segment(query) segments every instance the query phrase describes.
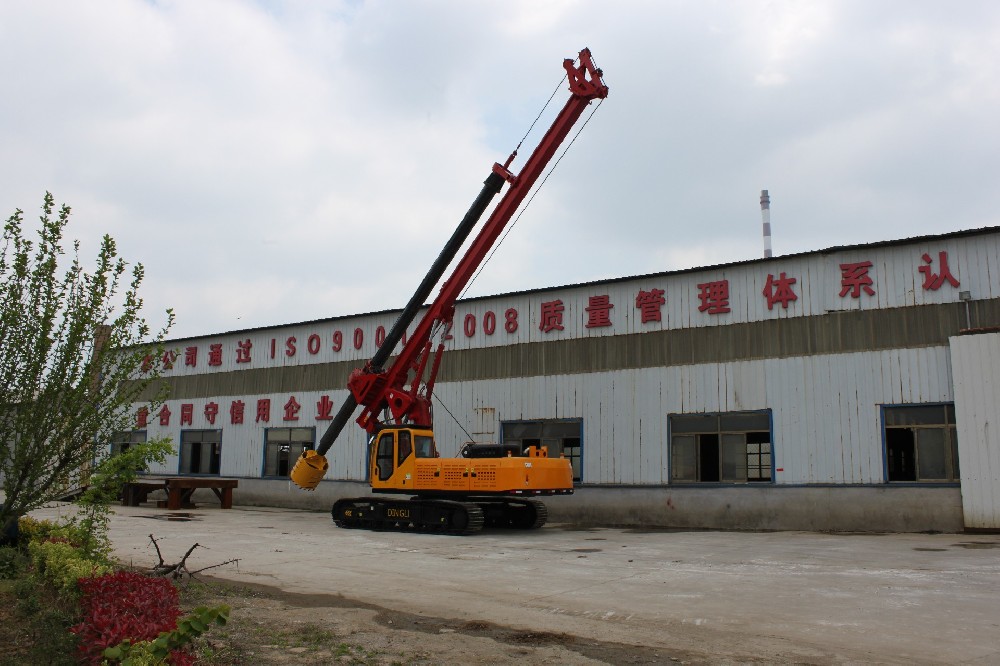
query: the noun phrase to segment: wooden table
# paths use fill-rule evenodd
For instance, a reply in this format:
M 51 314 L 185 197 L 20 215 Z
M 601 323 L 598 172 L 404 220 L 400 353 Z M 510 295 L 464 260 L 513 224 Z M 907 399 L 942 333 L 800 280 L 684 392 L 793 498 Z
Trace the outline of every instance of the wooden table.
M 166 509 L 173 510 L 195 507 L 190 500 L 194 491 L 200 488 L 210 488 L 219 499 L 223 509 L 230 509 L 232 505 L 233 488 L 238 487 L 238 479 L 211 477 L 190 477 L 160 477 L 140 479 L 126 485 L 123 492 L 123 506 L 137 506 L 146 500 L 149 493 L 163 489 L 167 494 Z
M 166 480 L 166 487 L 168 495 L 167 506 L 168 510 L 176 510 L 182 508 L 189 508 L 195 506 L 189 501 L 195 489 L 204 488 L 210 488 L 220 500 L 222 509 L 231 509 L 232 503 L 233 489 L 238 487 L 238 479 L 233 479 L 202 477 L 171 477 Z
M 123 489 L 122 506 L 138 506 L 147 500 L 149 493 L 159 490 L 166 490 L 166 479 L 151 479 L 141 479 L 125 484 Z

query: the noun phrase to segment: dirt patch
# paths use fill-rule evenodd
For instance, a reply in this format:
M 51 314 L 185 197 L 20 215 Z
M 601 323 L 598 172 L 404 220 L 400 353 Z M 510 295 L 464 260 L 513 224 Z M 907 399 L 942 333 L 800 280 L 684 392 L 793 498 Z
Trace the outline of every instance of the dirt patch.
M 609 642 L 559 633 L 518 629 L 480 621 L 465 621 L 397 611 L 335 595 L 291 593 L 262 584 L 239 584 L 217 579 L 206 579 L 207 585 L 192 585 L 185 594 L 187 606 L 226 603 L 233 608 L 229 625 L 211 630 L 201 647 L 207 664 L 319 664 L 334 663 L 382 665 L 465 664 L 496 664 L 500 663 L 585 665 L 604 664 L 706 663 L 706 656 Z

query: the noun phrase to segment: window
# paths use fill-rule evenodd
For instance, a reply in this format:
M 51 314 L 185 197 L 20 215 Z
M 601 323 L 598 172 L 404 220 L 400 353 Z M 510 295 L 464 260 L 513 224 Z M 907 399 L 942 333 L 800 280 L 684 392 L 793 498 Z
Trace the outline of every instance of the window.
M 768 483 L 772 481 L 772 446 L 770 410 L 760 412 L 737 412 L 702 414 L 677 414 L 669 416 L 671 454 L 670 458 L 671 482 Z
M 145 430 L 134 430 L 132 431 L 121 431 L 113 433 L 111 444 L 111 455 L 116 455 L 129 449 L 132 444 L 139 443 L 143 443 L 147 441 L 147 434 Z
M 305 450 L 314 449 L 315 433 L 315 428 L 267 428 L 265 432 L 265 455 L 263 477 L 288 477 L 292 467 Z
M 415 443 L 416 458 L 433 458 L 440 457 L 432 437 L 424 435 L 415 435 L 414 439 Z
M 501 443 L 519 445 L 523 453 L 530 446 L 547 447 L 549 457 L 563 456 L 570 460 L 573 471 L 573 481 L 578 482 L 582 481 L 582 419 L 567 420 L 507 421 L 501 423 Z
M 400 465 L 406 460 L 412 452 L 411 438 L 409 430 L 402 430 L 398 432 L 398 460 L 397 464 Z
M 394 434 L 391 432 L 386 432 L 381 435 L 378 441 L 376 456 L 376 463 L 379 479 L 383 481 L 388 480 L 392 475 L 394 471 Z
M 181 430 L 180 462 L 179 469 L 180 474 L 220 474 L 221 462 L 221 430 Z
M 886 476 L 888 482 L 954 482 L 960 479 L 954 404 L 939 404 L 938 405 L 886 406 L 882 408 L 885 444 Z

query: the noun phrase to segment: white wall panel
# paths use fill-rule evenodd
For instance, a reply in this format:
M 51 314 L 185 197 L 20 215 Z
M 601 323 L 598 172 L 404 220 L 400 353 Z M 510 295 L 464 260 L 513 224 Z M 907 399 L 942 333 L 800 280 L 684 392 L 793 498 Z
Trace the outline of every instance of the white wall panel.
M 438 384 L 436 393 L 461 424 L 460 428 L 443 409 L 436 407 L 436 425 L 442 454 L 454 456 L 473 432 L 497 433 L 499 420 L 582 418 L 584 422 L 584 480 L 588 483 L 621 484 L 662 484 L 668 481 L 667 415 L 681 413 L 772 409 L 777 484 L 824 483 L 881 484 L 883 455 L 879 405 L 951 401 L 947 371 L 947 347 L 913 349 L 608 372 L 594 374 Z M 257 399 L 270 398 L 272 407 L 269 427 L 316 427 L 317 441 L 329 422 L 315 420 L 315 403 L 327 394 L 338 408 L 346 391 L 294 393 L 302 408 L 297 422 L 283 421 L 283 408 L 290 394 L 216 398 L 221 408 L 214 427 L 204 418 L 205 399 L 194 400 L 193 429 L 223 428 L 222 476 L 258 477 L 263 467 L 263 424 L 255 421 Z M 329 454 L 332 479 L 364 479 L 365 442 L 362 430 L 350 423 Z M 155 414 L 149 418 L 148 437 L 167 435 L 179 442 L 181 401 L 170 401 L 171 425 L 161 428 Z M 939 367 L 939 372 L 927 373 L 925 385 L 902 392 L 898 378 L 905 367 Z M 232 426 L 228 415 L 231 400 L 246 402 L 245 424 Z M 176 457 L 155 472 L 177 473 Z M 484 425 L 484 414 L 494 421 Z
M 883 459 L 879 405 L 950 401 L 952 368 L 947 347 L 940 347 L 706 364 L 586 374 L 438 384 L 436 393 L 462 423 L 460 428 L 442 408 L 435 411 L 440 448 L 445 455 L 454 455 L 468 438 L 496 439 L 500 420 L 582 417 L 584 424 L 583 474 L 586 483 L 625 484 L 662 484 L 668 482 L 667 414 L 772 409 L 777 484 L 882 483 Z M 829 310 L 866 309 L 958 302 L 958 291 L 970 291 L 974 299 L 1000 298 L 1000 232 L 805 255 L 459 302 L 449 348 L 465 349 L 585 337 L 596 337 L 826 314 Z M 338 361 L 365 362 L 375 351 L 375 331 L 390 328 L 399 312 L 384 312 L 276 328 L 177 341 L 175 366 L 165 375 L 191 375 Z M 328 422 L 315 420 L 313 404 L 327 394 L 338 408 L 347 391 L 331 386 L 329 391 L 294 394 L 304 408 L 299 422 L 283 423 L 281 407 L 291 394 L 216 397 L 223 431 L 222 475 L 259 477 L 263 463 L 263 426 L 254 420 L 257 399 L 272 399 L 271 427 L 316 426 L 318 440 Z M 328 479 L 364 479 L 365 433 L 350 423 L 329 455 L 332 467 Z M 840 299 L 841 263 L 872 261 L 873 296 Z M 207 399 L 169 401 L 171 424 L 163 428 L 151 414 L 148 436 L 167 435 L 179 442 L 180 404 L 194 404 L 194 429 L 211 428 L 202 415 Z M 716 315 L 699 312 L 699 283 L 728 279 L 731 313 Z M 950 270 L 962 284 L 930 291 L 923 288 L 922 253 L 930 255 L 938 272 L 940 252 L 947 252 Z M 796 301 L 769 309 L 762 293 L 768 276 L 783 273 L 795 279 Z M 637 292 L 655 288 L 666 291 L 661 321 L 643 323 L 634 302 Z M 592 296 L 607 296 L 613 305 L 610 327 L 587 328 L 587 304 Z M 543 301 L 563 300 L 563 330 L 545 333 L 538 326 Z M 237 398 L 247 404 L 245 425 L 229 424 L 228 405 Z M 251 362 L 236 363 L 238 342 L 251 341 Z M 211 345 L 222 345 L 221 364 L 207 366 Z M 517 310 L 517 330 L 506 331 L 506 311 Z M 197 365 L 185 365 L 185 348 L 197 348 Z M 176 473 L 178 462 L 175 456 L 159 472 Z M 483 324 L 494 319 L 496 328 L 488 336 Z M 336 332 L 343 336 L 339 352 L 332 343 Z M 356 329 L 363 339 L 357 350 L 353 342 Z M 977 382 L 988 377 L 980 368 Z M 961 471 L 968 471 L 964 452 Z
M 310 392 L 233 396 L 217 398 L 182 400 L 171 400 L 165 403 L 171 412 L 170 425 L 162 426 L 155 414 L 150 415 L 146 430 L 148 439 L 168 436 L 179 451 L 182 430 L 222 430 L 220 476 L 258 477 L 262 475 L 264 459 L 264 428 L 315 427 L 317 443 L 330 421 L 315 419 L 315 405 L 322 395 L 328 395 L 335 405 L 334 413 L 348 392 L 331 390 L 326 392 Z M 364 432 L 357 425 L 349 424 L 328 456 L 331 466 L 326 478 L 356 480 L 364 478 L 366 457 Z M 284 421 L 283 407 L 292 395 L 302 406 L 298 421 Z M 178 456 L 172 456 L 161 466 L 149 469 L 153 474 L 176 474 L 179 470 Z M 268 422 L 257 422 L 256 417 L 256 406 L 259 399 L 271 399 L 271 414 Z M 232 424 L 230 414 L 230 405 L 239 399 L 245 403 L 244 424 Z M 180 426 L 181 404 L 193 404 L 193 417 L 191 425 Z M 213 425 L 205 416 L 204 407 L 209 401 L 219 404 L 219 412 Z
M 817 253 L 708 268 L 458 302 L 448 349 L 466 349 L 586 337 L 599 337 L 692 327 L 717 326 L 764 320 L 819 315 L 828 311 L 888 308 L 958 301 L 959 291 L 969 291 L 975 300 L 1000 296 L 1000 232 L 975 236 L 944 238 L 916 243 L 852 248 L 832 253 Z M 177 356 L 166 376 L 200 374 L 340 361 L 364 362 L 375 353 L 377 330 L 389 331 L 400 311 L 390 311 L 287 326 L 184 340 L 168 344 Z M 870 261 L 874 296 L 840 297 L 841 275 L 840 264 Z M 729 313 L 715 315 L 700 311 L 699 283 L 729 280 Z M 798 297 L 785 308 L 778 302 L 770 310 L 762 293 L 768 274 L 778 277 L 782 271 L 796 280 L 793 288 Z M 951 273 L 961 282 L 959 288 L 946 283 L 937 290 L 923 289 L 922 254 L 930 255 L 934 272 L 941 272 L 940 252 L 946 252 Z M 638 292 L 662 288 L 666 301 L 661 310 L 662 320 L 643 323 L 634 302 Z M 589 298 L 606 295 L 612 304 L 609 326 L 587 328 Z M 563 329 L 544 332 L 539 328 L 542 302 L 563 301 Z M 222 354 L 219 365 L 207 365 L 212 345 L 220 346 Z M 249 362 L 237 362 L 240 343 L 250 342 Z M 505 312 L 517 311 L 516 330 L 507 332 Z M 185 364 L 187 348 L 197 349 L 196 365 Z M 496 322 L 491 335 L 483 329 L 488 317 Z M 334 335 L 341 335 L 339 350 L 334 346 Z
M 668 482 L 667 414 L 674 413 L 772 409 L 777 473 L 776 482 L 790 484 L 836 483 L 864 484 L 883 483 L 880 405 L 951 401 L 951 387 L 936 373 L 928 376 L 928 387 L 907 392 L 907 399 L 902 401 L 897 380 L 885 382 L 885 374 L 899 375 L 901 366 L 948 364 L 946 346 L 895 352 L 874 352 L 609 372 L 589 375 L 528 378 L 505 382 L 475 382 L 438 385 L 438 395 L 458 414 L 451 404 L 462 404 L 464 395 L 475 395 L 477 403 L 495 405 L 499 419 L 584 418 L 584 478 L 587 483 L 624 484 L 662 484 Z M 438 414 L 438 434 L 442 449 L 454 453 L 462 431 Z M 745 383 L 762 387 L 753 391 L 731 389 Z M 471 408 L 464 415 L 473 423 L 477 416 Z
M 966 527 L 982 529 L 1000 529 L 1000 425 L 998 418 L 1000 411 L 1000 333 L 984 334 L 952 337 L 950 341 L 952 365 L 954 376 L 955 403 L 964 518 Z

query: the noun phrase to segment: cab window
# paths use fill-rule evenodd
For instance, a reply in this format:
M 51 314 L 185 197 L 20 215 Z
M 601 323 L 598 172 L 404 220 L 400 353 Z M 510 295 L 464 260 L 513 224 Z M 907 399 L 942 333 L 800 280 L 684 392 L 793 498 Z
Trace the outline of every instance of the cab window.
M 394 469 L 394 457 L 393 459 L 394 438 L 392 432 L 382 434 L 378 441 L 376 457 L 376 464 L 378 471 L 378 478 L 383 481 L 388 479 L 392 476 Z
M 408 458 L 412 452 L 411 437 L 410 432 L 406 430 L 398 431 L 398 464 L 402 464 L 406 458 Z
M 428 436 L 416 435 L 414 439 L 415 441 L 415 453 L 417 458 L 436 458 L 438 455 L 433 438 Z

